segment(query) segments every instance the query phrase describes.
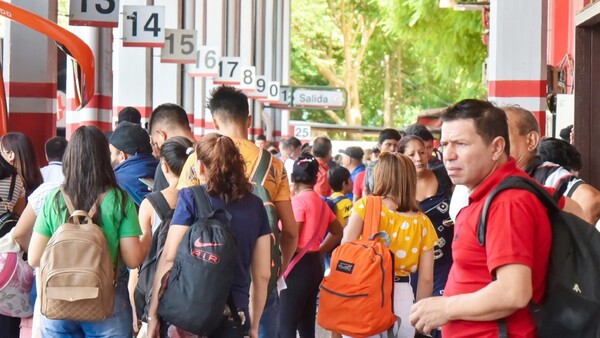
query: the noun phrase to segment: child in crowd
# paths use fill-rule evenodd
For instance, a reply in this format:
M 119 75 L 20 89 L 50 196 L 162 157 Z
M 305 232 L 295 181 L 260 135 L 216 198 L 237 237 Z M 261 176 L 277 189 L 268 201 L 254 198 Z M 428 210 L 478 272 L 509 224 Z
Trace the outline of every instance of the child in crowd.
M 342 226 L 328 206 L 314 190 L 319 170 L 319 164 L 313 155 L 302 155 L 295 161 L 292 173 L 294 188 L 296 192 L 292 199 L 292 205 L 295 217 L 300 226 L 300 231 L 296 253 L 284 274 L 287 288 L 280 293 L 279 332 L 279 337 L 285 338 L 296 337 L 297 330 L 301 338 L 315 338 L 316 304 L 319 286 L 323 277 L 323 267 L 321 259 L 321 255 L 326 252 L 330 252 L 339 242 L 342 236 Z M 326 231 L 330 231 L 327 237 L 322 241 Z
M 396 315 L 401 318 L 401 322 L 398 337 L 407 338 L 413 338 L 415 334 L 415 329 L 409 322 L 410 309 L 414 301 L 414 297 L 410 281 L 410 274 L 418 272 L 417 300 L 431 296 L 433 285 L 434 246 L 437 241 L 437 235 L 429 218 L 420 211 L 416 198 L 417 175 L 414 164 L 408 157 L 397 153 L 382 152 L 374 169 L 374 187 L 373 195 L 380 198 L 382 205 L 379 230 L 387 233 L 391 241 L 388 248 L 395 254 L 394 268 L 395 274 L 394 299 L 393 309 Z M 367 198 L 362 198 L 355 204 L 343 237 L 342 243 L 357 239 L 362 233 L 365 217 Z

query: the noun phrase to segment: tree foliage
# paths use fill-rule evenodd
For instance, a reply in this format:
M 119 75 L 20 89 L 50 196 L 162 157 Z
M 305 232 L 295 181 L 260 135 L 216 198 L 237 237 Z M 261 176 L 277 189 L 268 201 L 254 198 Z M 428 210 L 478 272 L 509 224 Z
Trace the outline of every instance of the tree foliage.
M 292 2 L 292 83 L 299 85 L 329 85 L 348 86 L 348 73 L 356 71 L 358 76 L 349 79 L 356 81 L 356 91 L 349 91 L 349 95 L 357 99 L 359 119 L 353 119 L 350 112 L 292 111 L 292 119 L 306 119 L 318 122 L 376 125 L 383 125 L 384 110 L 391 110 L 394 126 L 400 127 L 414 122 L 416 112 L 428 109 L 446 106 L 463 98 L 483 96 L 485 92 L 481 81 L 482 65 L 487 50 L 481 41 L 481 12 L 461 12 L 438 8 L 438 0 L 306 0 Z M 375 25 L 369 37 L 360 63 L 353 63 L 364 41 L 355 40 L 348 50 L 345 46 L 342 18 L 361 18 L 364 27 L 370 24 Z M 384 104 L 384 93 L 387 89 L 388 106 Z M 358 22 L 352 27 L 356 30 L 361 26 Z

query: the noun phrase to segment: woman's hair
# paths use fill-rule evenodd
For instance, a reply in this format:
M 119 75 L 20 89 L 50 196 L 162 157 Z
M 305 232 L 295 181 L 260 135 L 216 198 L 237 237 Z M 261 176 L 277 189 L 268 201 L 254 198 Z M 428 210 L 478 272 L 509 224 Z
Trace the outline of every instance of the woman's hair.
M 315 157 L 309 154 L 303 154 L 293 163 L 292 178 L 293 183 L 300 183 L 310 185 L 314 185 L 317 181 L 317 177 L 319 169 L 319 165 Z
M 121 190 L 117 184 L 114 172 L 111 164 L 109 147 L 107 139 L 101 131 L 93 126 L 80 126 L 72 135 L 70 139 L 63 158 L 63 170 L 65 178 L 63 188 L 73 203 L 74 208 L 88 211 L 99 196 L 101 194 L 112 188 L 116 188 L 118 192 L 116 198 L 120 201 L 122 214 L 124 215 L 124 207 L 126 200 L 125 192 Z M 95 215 L 99 215 L 98 211 Z
M 424 147 L 424 143 L 423 139 L 418 136 L 414 135 L 407 135 L 401 139 L 398 143 L 398 153 L 404 154 L 406 148 L 410 142 L 415 141 L 421 143 Z
M 12 151 L 14 154 L 14 166 L 23 180 L 24 185 L 27 191 L 32 191 L 44 182 L 37 159 L 35 151 L 29 138 L 21 132 L 10 132 L 0 138 L 0 142 L 3 149 L 8 152 Z
M 241 198 L 251 192 L 252 186 L 245 174 L 245 162 L 233 140 L 226 136 L 214 133 L 203 136 L 196 144 L 195 147 L 197 158 L 205 167 L 206 188 L 209 194 L 217 196 L 227 203 Z
M 581 155 L 577 149 L 567 141 L 550 137 L 541 140 L 538 146 L 537 153 L 542 160 L 555 163 L 569 170 L 578 171 L 582 168 L 582 162 Z
M 415 166 L 411 160 L 406 156 L 401 154 L 386 152 L 382 152 L 374 168 L 374 188 L 373 195 L 378 196 L 389 196 L 395 198 L 398 205 L 397 211 L 403 212 L 410 211 L 418 211 L 419 209 L 416 198 L 416 188 L 417 178 Z
M 4 179 L 18 174 L 17 170 L 8 162 L 1 156 L 0 157 L 0 179 Z
M 170 138 L 164 142 L 160 150 L 160 156 L 162 160 L 166 162 L 166 163 L 170 169 L 176 176 L 180 176 L 185 163 L 190 153 L 188 149 L 193 146 L 193 143 L 188 139 L 182 136 L 177 136 Z

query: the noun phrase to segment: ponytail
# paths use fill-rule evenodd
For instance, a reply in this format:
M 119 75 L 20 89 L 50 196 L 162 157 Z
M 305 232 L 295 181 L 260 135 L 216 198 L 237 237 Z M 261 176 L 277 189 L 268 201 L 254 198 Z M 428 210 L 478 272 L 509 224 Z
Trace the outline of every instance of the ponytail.
M 205 171 L 206 187 L 210 195 L 216 195 L 227 203 L 241 198 L 251 192 L 252 186 L 245 174 L 245 162 L 233 140 L 226 136 L 212 133 L 202 137 L 197 143 L 195 149 L 198 160 L 204 165 Z

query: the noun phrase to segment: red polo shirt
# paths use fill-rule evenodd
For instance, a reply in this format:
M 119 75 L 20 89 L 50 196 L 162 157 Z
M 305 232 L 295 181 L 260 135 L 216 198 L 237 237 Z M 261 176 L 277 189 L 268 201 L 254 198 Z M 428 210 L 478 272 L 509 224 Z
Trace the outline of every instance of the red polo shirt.
M 469 196 L 469 205 L 460 211 L 456 220 L 454 239 L 452 246 L 454 263 L 451 269 L 443 296 L 450 296 L 476 292 L 491 283 L 491 272 L 499 267 L 510 264 L 520 264 L 528 266 L 532 271 L 533 302 L 539 301 L 544 293 L 546 272 L 551 241 L 551 230 L 545 207 L 530 193 L 523 190 L 509 190 L 499 193 L 495 198 L 489 209 L 485 247 L 480 246 L 476 237 L 476 226 L 487 195 L 507 176 L 519 176 L 528 177 L 523 171 L 517 168 L 514 158 L 510 158 L 508 162 L 504 163 L 482 182 Z M 469 321 L 452 321 L 442 327 L 442 337 L 498 337 L 498 326 L 496 321 L 481 322 Z M 527 307 L 515 312 L 506 319 L 509 337 L 535 337 L 535 325 Z M 561 198 L 560 207 L 564 206 L 564 198 Z M 546 188 L 550 192 L 554 191 L 550 188 Z
M 319 165 L 319 169 L 317 177 L 317 182 L 314 187 L 314 191 L 320 195 L 324 197 L 329 197 L 333 192 L 328 182 L 327 177 L 328 172 L 329 168 L 326 162 L 323 162 L 321 159 L 317 158 L 317 161 Z

